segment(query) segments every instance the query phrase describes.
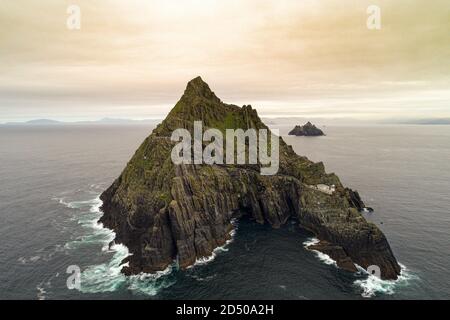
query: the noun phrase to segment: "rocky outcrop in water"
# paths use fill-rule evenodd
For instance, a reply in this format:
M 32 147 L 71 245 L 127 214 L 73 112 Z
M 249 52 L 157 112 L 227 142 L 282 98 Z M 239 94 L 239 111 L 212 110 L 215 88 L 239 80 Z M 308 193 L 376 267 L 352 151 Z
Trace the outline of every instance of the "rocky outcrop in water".
M 310 122 L 307 122 L 305 125 L 301 126 L 299 125 L 295 126 L 295 128 L 289 132 L 289 135 L 302 136 L 322 136 L 324 135 L 323 131 L 319 129 L 314 125 Z
M 127 260 L 130 264 L 122 270 L 125 274 L 149 273 L 165 269 L 176 259 L 182 269 L 193 264 L 197 259 L 210 256 L 214 249 L 224 244 L 230 237 L 234 219 L 246 216 L 258 223 L 269 224 L 274 228 L 279 228 L 290 219 L 296 219 L 302 227 L 312 232 L 322 241 L 320 250 L 338 259 L 338 264 L 345 269 L 355 272 L 354 263 L 366 268 L 371 265 L 379 265 L 383 279 L 397 279 L 400 268 L 383 233 L 373 224 L 365 220 L 359 212 L 364 206 L 363 201 L 355 201 L 353 191 L 344 187 L 336 175 L 326 173 L 322 163 L 315 163 L 297 154 L 280 137 L 280 166 L 277 175 L 265 176 L 260 174 L 260 165 L 174 165 L 171 159 L 171 151 L 175 144 L 170 138 L 174 129 L 184 128 L 192 132 L 194 121 L 201 120 L 205 128 L 217 128 L 223 132 L 227 129 L 268 129 L 251 106 L 240 107 L 222 102 L 200 77 L 189 82 L 182 97 L 166 118 L 140 146 L 120 176 L 101 196 L 104 214 L 100 221 L 116 232 L 116 242 L 125 244 L 132 254 Z M 329 192 L 311 186 L 333 186 Z

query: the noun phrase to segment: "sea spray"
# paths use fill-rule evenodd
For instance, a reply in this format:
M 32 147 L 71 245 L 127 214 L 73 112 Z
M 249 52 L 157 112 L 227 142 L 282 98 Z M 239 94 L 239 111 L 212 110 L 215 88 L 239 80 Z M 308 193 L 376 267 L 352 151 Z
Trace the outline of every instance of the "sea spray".
M 401 268 L 401 273 L 397 280 L 384 280 L 374 275 L 370 274 L 362 267 L 357 265 L 360 274 L 366 275 L 368 276 L 364 279 L 355 280 L 354 285 L 362 289 L 361 296 L 365 298 L 370 298 L 376 296 L 377 294 L 392 295 L 395 293 L 395 289 L 407 286 L 412 280 L 417 279 L 417 276 L 413 275 L 404 265 L 400 264 Z
M 228 250 L 227 246 L 234 241 L 234 238 L 238 228 L 238 223 L 236 219 L 231 219 L 231 224 L 233 225 L 233 229 L 229 232 L 230 239 L 226 241 L 224 245 L 216 248 L 212 251 L 211 255 L 207 257 L 197 258 L 194 264 L 193 265 L 188 267 L 187 269 L 190 269 L 194 267 L 207 264 L 214 260 L 219 253 L 222 252 L 228 252 Z
M 417 277 L 410 272 L 404 265 L 400 264 L 401 268 L 401 273 L 397 280 L 384 280 L 374 275 L 368 273 L 365 269 L 358 265 L 356 265 L 359 275 L 367 275 L 366 279 L 359 279 L 354 281 L 354 285 L 362 289 L 361 296 L 365 298 L 370 298 L 375 296 L 378 294 L 392 295 L 395 293 L 395 289 L 408 285 L 410 281 L 417 278 Z M 337 263 L 329 256 L 319 251 L 308 249 L 312 246 L 317 244 L 321 241 L 316 238 L 310 238 L 302 244 L 305 248 L 314 252 L 319 259 L 319 260 L 328 265 L 333 265 L 337 267 Z
M 319 260 L 328 265 L 333 265 L 337 267 L 337 264 L 335 260 L 334 260 L 328 255 L 317 250 L 313 250 L 308 248 L 319 243 L 320 241 L 319 239 L 315 238 L 311 238 L 309 239 L 303 243 L 303 246 L 307 249 L 315 253 Z
M 171 286 L 175 281 L 173 275 L 173 271 L 178 268 L 175 264 L 171 265 L 165 270 L 151 274 L 146 274 L 142 273 L 138 275 L 126 276 L 121 273 L 121 269 L 128 264 L 122 262 L 130 254 L 127 247 L 121 244 L 116 244 L 110 245 L 115 237 L 114 231 L 106 228 L 98 221 L 102 215 L 101 208 L 102 202 L 99 197 L 90 200 L 67 202 L 63 199 L 58 199 L 60 203 L 72 209 L 81 210 L 84 214 L 77 217 L 77 223 L 89 232 L 65 244 L 65 248 L 69 250 L 74 250 L 87 245 L 97 244 L 102 246 L 102 254 L 113 254 L 111 259 L 101 264 L 89 266 L 81 273 L 81 282 L 80 291 L 84 293 L 90 293 L 113 292 L 123 289 L 127 289 L 135 293 L 153 296 L 157 294 L 161 289 Z

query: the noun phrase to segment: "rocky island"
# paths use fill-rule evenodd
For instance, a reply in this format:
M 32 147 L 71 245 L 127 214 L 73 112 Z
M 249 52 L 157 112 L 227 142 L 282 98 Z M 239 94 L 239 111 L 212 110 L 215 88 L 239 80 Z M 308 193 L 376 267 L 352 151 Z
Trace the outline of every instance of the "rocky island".
M 289 132 L 289 135 L 302 136 L 325 136 L 324 132 L 320 129 L 319 129 L 314 125 L 310 122 L 307 122 L 305 125 L 301 126 L 299 125 L 295 126 L 295 128 Z
M 367 221 L 360 212 L 365 207 L 357 192 L 343 186 L 336 174 L 326 174 L 323 163 L 315 163 L 297 154 L 280 138 L 279 149 L 280 157 L 279 170 L 276 175 L 266 176 L 260 174 L 259 165 L 175 165 L 171 160 L 171 151 L 175 144 L 171 139 L 172 131 L 181 127 L 193 132 L 194 121 L 201 120 L 204 126 L 221 130 L 241 128 L 268 129 L 251 106 L 240 107 L 222 102 L 200 77 L 190 80 L 181 98 L 162 123 L 158 125 L 137 150 L 121 174 L 101 196 L 103 215 L 100 222 L 116 232 L 116 242 L 126 245 L 132 254 L 125 260 L 129 264 L 121 270 L 124 274 L 152 273 L 166 268 L 176 260 L 181 270 L 193 265 L 197 259 L 210 256 L 214 249 L 226 243 L 233 228 L 233 220 L 246 216 L 257 223 L 270 225 L 278 229 L 290 219 L 295 219 L 301 227 L 313 233 L 321 242 L 313 248 L 330 255 L 343 270 L 356 271 L 355 263 L 365 268 L 373 265 L 379 266 L 382 279 L 396 279 L 400 272 L 400 268 L 384 235 L 375 224 Z

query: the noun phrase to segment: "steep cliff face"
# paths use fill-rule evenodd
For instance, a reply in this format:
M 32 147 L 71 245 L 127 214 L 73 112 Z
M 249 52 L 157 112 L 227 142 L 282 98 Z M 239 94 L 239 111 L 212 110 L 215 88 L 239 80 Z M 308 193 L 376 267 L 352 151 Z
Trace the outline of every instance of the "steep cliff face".
M 400 269 L 384 235 L 374 224 L 367 222 L 359 212 L 364 206 L 363 201 L 355 201 L 355 192 L 343 187 L 336 175 L 326 173 L 322 163 L 314 163 L 304 157 L 298 156 L 280 137 L 280 167 L 277 175 L 265 176 L 260 174 L 259 165 L 174 165 L 171 158 L 171 151 L 175 144 L 169 139 L 174 129 L 185 128 L 192 132 L 194 121 L 203 121 L 204 128 L 231 129 L 267 129 L 258 116 L 256 111 L 249 106 L 239 107 L 221 102 L 200 77 L 189 82 L 183 95 L 167 117 L 140 146 L 120 176 L 101 196 L 104 214 L 100 221 L 117 233 L 116 242 L 125 244 L 132 254 L 128 259 L 129 265 L 122 270 L 126 275 L 163 270 L 177 258 L 181 269 L 190 266 L 199 258 L 210 256 L 214 249 L 224 244 L 230 237 L 233 219 L 247 216 L 259 223 L 267 223 L 276 228 L 282 226 L 289 218 L 298 219 L 301 226 L 313 232 L 322 241 L 315 249 L 328 253 L 337 260 L 340 267 L 355 272 L 354 262 L 366 268 L 371 265 L 379 265 L 383 279 L 396 279 Z M 324 192 L 314 186 L 319 185 L 334 186 L 333 192 Z

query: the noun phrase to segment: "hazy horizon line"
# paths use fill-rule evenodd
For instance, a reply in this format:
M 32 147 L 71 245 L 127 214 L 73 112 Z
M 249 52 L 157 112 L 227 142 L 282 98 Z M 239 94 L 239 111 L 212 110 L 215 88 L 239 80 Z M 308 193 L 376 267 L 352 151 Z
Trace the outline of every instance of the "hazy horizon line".
M 441 118 L 398 118 L 371 119 L 360 119 L 348 117 L 311 117 L 295 115 L 267 115 L 261 114 L 260 118 L 267 121 L 284 121 L 290 123 L 298 121 L 310 121 L 327 124 L 333 122 L 339 124 L 355 124 L 359 123 L 370 124 L 450 124 L 450 118 L 443 117 Z M 144 118 L 125 118 L 111 117 L 75 119 L 64 119 L 56 117 L 33 118 L 21 119 L 10 121 L 0 121 L 0 125 L 19 125 L 48 124 L 59 124 L 63 125 L 68 124 L 109 124 L 132 123 L 145 123 L 163 121 L 166 117 L 166 115 Z

